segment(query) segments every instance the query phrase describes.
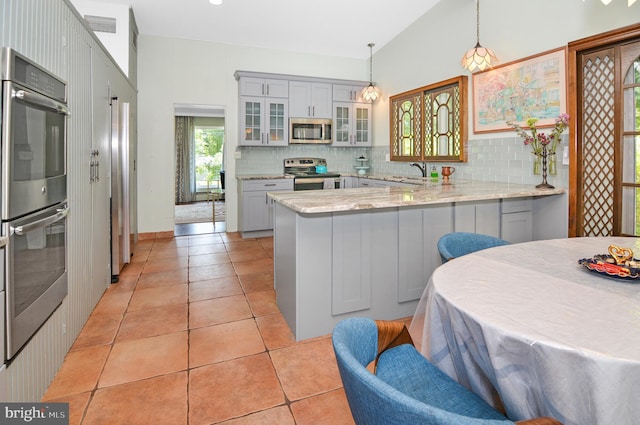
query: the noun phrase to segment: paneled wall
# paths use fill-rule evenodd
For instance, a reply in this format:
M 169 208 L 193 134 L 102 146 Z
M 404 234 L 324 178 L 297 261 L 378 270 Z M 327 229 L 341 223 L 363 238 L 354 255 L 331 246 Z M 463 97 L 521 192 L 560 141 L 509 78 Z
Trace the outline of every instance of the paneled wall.
M 68 198 L 70 210 L 68 221 L 67 261 L 69 290 L 68 295 L 60 306 L 14 359 L 6 366 L 6 389 L 7 401 L 39 401 L 61 365 L 66 354 L 110 281 L 110 270 L 103 264 L 109 260 L 100 257 L 109 252 L 109 222 L 97 226 L 92 219 L 92 210 L 98 198 L 108 205 L 108 184 L 95 186 L 90 183 L 89 174 L 90 151 L 95 145 L 101 149 L 104 171 L 108 170 L 108 146 L 109 134 L 96 134 L 94 128 L 101 123 L 110 122 L 110 117 L 94 108 L 93 95 L 96 86 L 109 85 L 114 87 L 104 91 L 123 96 L 132 101 L 135 109 L 135 91 L 93 35 L 84 25 L 71 5 L 65 0 L 0 0 L 0 44 L 14 49 L 54 73 L 67 82 L 70 114 L 68 121 L 67 148 Z M 96 63 L 111 64 L 104 81 L 95 81 L 92 75 Z M 107 124 L 98 128 L 110 128 Z M 104 178 L 109 179 L 105 171 Z

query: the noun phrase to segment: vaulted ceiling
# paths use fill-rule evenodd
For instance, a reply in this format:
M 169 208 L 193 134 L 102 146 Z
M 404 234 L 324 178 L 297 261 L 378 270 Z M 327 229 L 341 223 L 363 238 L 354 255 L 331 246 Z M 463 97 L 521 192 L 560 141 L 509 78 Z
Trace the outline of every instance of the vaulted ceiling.
M 214 6 L 207 0 L 98 0 L 92 3 L 108 3 L 130 5 L 133 9 L 140 34 L 217 42 L 289 51 L 362 59 L 369 57 L 369 42 L 375 43 L 374 52 L 387 43 L 435 5 L 440 0 L 224 0 L 222 5 Z

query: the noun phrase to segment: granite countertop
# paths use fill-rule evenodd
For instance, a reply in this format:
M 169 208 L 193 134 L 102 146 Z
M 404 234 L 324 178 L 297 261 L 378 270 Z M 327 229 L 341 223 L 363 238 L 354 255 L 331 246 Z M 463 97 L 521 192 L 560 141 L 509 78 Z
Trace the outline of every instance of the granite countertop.
M 343 177 L 354 177 L 367 178 L 387 181 L 404 182 L 415 184 L 421 184 L 426 180 L 431 178 L 412 177 L 406 176 L 397 176 L 381 175 L 369 174 L 361 175 L 355 172 L 350 172 L 330 171 L 330 173 L 340 174 Z M 272 174 L 268 173 L 269 174 L 245 174 L 235 176 L 239 180 L 254 180 L 277 179 L 292 179 L 296 176 L 290 175 L 286 175 L 282 173 L 276 173 Z M 318 177 L 323 177 L 323 174 L 318 174 Z
M 564 188 L 547 189 L 536 189 L 534 185 L 527 185 L 498 182 L 485 182 L 458 180 L 453 180 L 448 184 L 430 182 L 430 178 L 397 178 L 391 177 L 386 180 L 401 181 L 414 184 L 413 186 L 370 188 L 357 188 L 334 190 L 302 191 L 286 192 L 270 192 L 269 196 L 276 201 L 299 213 L 307 214 L 411 206 L 416 206 L 443 203 L 477 201 L 482 200 L 554 195 L 566 193 Z

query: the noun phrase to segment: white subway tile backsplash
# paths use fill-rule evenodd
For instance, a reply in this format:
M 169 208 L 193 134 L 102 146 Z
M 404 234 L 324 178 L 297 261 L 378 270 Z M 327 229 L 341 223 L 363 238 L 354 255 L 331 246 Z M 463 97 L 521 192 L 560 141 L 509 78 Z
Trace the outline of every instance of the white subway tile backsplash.
M 370 174 L 417 176 L 420 172 L 405 162 L 385 161 L 389 151 L 389 146 L 378 146 L 370 148 L 334 148 L 329 146 L 299 145 L 280 148 L 240 147 L 243 158 L 236 160 L 236 171 L 239 175 L 246 174 L 272 174 L 282 172 L 284 158 L 305 156 L 326 158 L 329 170 L 345 173 L 355 173 L 356 158 L 362 155 L 370 159 Z M 525 184 L 539 184 L 542 180 L 541 176 L 533 175 L 533 157 L 529 146 L 525 146 L 520 138 L 511 136 L 468 141 L 468 161 L 464 163 L 434 163 L 440 171 L 442 164 L 457 167 L 453 178 L 483 181 L 498 181 Z M 568 187 L 568 167 L 557 161 L 558 175 L 548 177 L 549 183 L 561 187 Z M 567 136 L 563 135 L 563 143 L 567 142 Z

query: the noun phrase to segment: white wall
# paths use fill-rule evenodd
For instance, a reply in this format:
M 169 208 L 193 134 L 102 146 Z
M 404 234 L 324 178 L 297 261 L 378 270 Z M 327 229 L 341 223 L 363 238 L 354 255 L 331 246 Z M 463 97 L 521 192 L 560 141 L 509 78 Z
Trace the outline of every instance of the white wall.
M 463 54 L 476 44 L 476 0 L 447 0 L 442 1 L 374 55 L 374 78 L 383 90 L 383 97 L 374 106 L 374 143 L 378 146 L 389 144 L 389 96 L 447 79 L 459 75 L 471 75 L 459 65 Z M 628 8 L 626 0 L 613 0 L 607 7 L 598 0 L 534 0 L 487 0 L 480 2 L 480 44 L 494 51 L 501 63 L 505 63 L 566 45 L 570 42 L 592 35 L 640 22 L 640 1 Z M 473 134 L 472 108 L 469 104 L 469 139 L 496 137 L 491 134 L 481 136 Z M 469 82 L 469 99 L 472 97 L 471 76 Z
M 237 209 L 235 169 L 235 154 L 238 136 L 237 83 L 233 76 L 236 70 L 255 71 L 299 75 L 362 80 L 368 80 L 368 61 L 301 54 L 204 42 L 146 36 L 140 36 L 138 49 L 139 131 L 138 149 L 139 165 L 139 233 L 172 231 L 174 224 L 174 103 L 225 105 L 225 155 L 227 202 L 227 230 L 232 231 L 237 230 Z
M 79 0 L 69 0 L 83 16 L 88 15 L 97 16 L 116 19 L 116 33 L 96 32 L 95 34 L 105 47 L 125 74 L 129 75 L 129 32 L 130 25 L 129 10 L 129 6 L 121 4 L 108 4 L 101 1 Z
M 139 232 L 171 231 L 173 227 L 174 179 L 173 122 L 173 103 L 226 105 L 226 134 L 227 230 L 237 230 L 237 204 L 234 154 L 237 146 L 237 84 L 232 75 L 237 70 L 241 70 L 362 80 L 368 80 L 368 61 L 299 54 L 203 42 L 140 36 L 138 52 L 139 126 Z M 388 152 L 389 134 L 388 96 L 466 73 L 460 66 L 460 57 L 476 43 L 476 0 L 444 0 L 374 55 L 373 78 L 382 89 L 383 96 L 374 106 L 374 122 L 372 159 L 374 168 L 398 174 L 410 174 L 405 164 L 384 163 L 384 149 Z M 562 46 L 571 41 L 640 21 L 640 2 L 627 9 L 626 0 L 614 0 L 606 7 L 598 0 L 538 0 L 534 2 L 522 0 L 494 0 L 481 2 L 480 43 L 493 49 L 503 63 Z M 513 170 L 507 170 L 490 160 L 488 165 L 507 175 L 487 174 L 485 166 L 474 169 L 471 157 L 465 176 L 475 178 L 528 182 L 533 178 L 526 163 L 517 169 L 522 160 L 508 162 Z M 470 145 L 484 147 L 482 141 L 490 138 L 501 149 L 514 149 L 523 156 L 521 142 L 511 133 L 474 135 L 470 123 L 469 132 Z M 561 185 L 566 185 L 566 166 L 558 177 Z

